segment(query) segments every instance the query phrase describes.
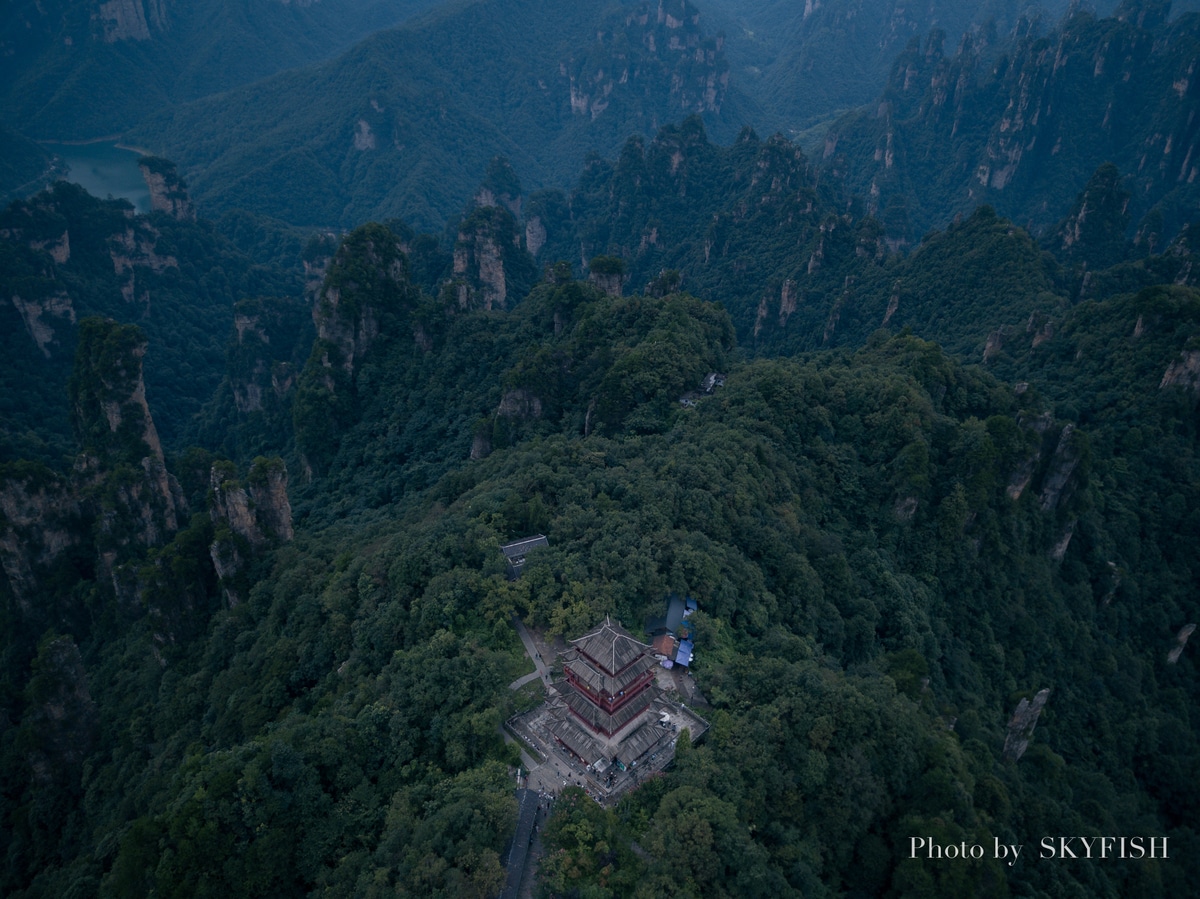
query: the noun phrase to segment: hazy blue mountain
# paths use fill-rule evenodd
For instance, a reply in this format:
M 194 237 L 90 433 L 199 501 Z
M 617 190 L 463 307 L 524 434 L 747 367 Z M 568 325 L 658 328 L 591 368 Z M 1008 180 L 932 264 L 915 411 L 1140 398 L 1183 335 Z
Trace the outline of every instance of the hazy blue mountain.
M 877 94 L 896 57 L 912 38 L 924 36 L 934 29 L 942 30 L 955 45 L 963 34 L 980 27 L 1003 35 L 1011 31 L 1022 16 L 1043 16 L 1054 22 L 1067 9 L 1069 0 L 933 0 L 918 4 L 895 0 L 708 0 L 708 4 L 731 18 L 726 27 L 734 81 L 762 104 L 764 118 L 755 127 L 779 129 L 790 135 L 834 114 L 869 102 Z M 1113 0 L 1098 6 L 1113 6 Z
M 631 133 L 648 132 L 693 112 L 703 115 L 716 135 L 729 139 L 752 112 L 731 85 L 720 38 L 708 35 L 698 11 L 685 0 L 614 5 L 606 0 L 585 0 L 565 6 L 546 0 L 482 0 L 450 7 L 409 26 L 379 32 L 336 59 L 312 68 L 284 73 L 219 96 L 163 111 L 132 131 L 130 139 L 178 161 L 188 175 L 198 201 L 216 211 L 240 206 L 303 224 L 348 225 L 370 218 L 400 216 L 418 226 L 438 226 L 461 209 L 494 155 L 506 155 L 526 185 L 568 184 L 588 151 L 613 152 Z
M 36 139 L 91 139 L 125 130 L 159 107 L 225 90 L 288 68 L 323 59 L 377 29 L 390 26 L 435 5 L 437 0 L 263 0 L 248 3 L 232 0 L 10 0 L 0 18 L 0 117 Z

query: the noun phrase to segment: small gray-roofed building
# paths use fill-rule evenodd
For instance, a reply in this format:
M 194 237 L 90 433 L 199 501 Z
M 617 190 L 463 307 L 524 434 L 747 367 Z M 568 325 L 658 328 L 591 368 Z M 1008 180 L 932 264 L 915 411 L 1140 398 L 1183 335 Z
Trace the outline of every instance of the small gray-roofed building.
M 540 534 L 503 545 L 499 548 L 506 559 L 510 580 L 518 578 L 526 560 L 526 556 L 529 552 L 538 548 L 548 547 L 548 539 Z
M 654 637 L 665 633 L 674 633 L 679 627 L 685 616 L 686 605 L 684 600 L 676 594 L 670 594 L 667 599 L 667 607 L 666 614 L 662 616 L 653 616 L 646 620 L 645 630 Z

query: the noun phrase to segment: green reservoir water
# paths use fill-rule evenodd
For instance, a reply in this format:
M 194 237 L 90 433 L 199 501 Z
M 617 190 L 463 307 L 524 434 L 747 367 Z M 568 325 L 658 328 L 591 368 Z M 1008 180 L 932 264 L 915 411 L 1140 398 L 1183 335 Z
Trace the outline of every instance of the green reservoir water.
M 114 143 L 97 142 L 85 144 L 42 143 L 45 149 L 63 159 L 69 167 L 67 180 L 82 185 L 89 193 L 101 198 L 111 197 L 128 199 L 140 213 L 148 213 L 150 209 L 149 191 L 137 165 L 140 154 L 134 151 L 118 148 Z

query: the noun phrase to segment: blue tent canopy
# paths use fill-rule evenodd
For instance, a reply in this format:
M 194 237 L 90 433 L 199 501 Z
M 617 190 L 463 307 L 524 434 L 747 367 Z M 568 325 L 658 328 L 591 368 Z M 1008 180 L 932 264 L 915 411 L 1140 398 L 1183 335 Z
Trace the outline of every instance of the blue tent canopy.
M 693 642 L 688 640 L 682 640 L 679 645 L 675 660 L 675 664 L 687 667 L 691 664 L 693 653 Z

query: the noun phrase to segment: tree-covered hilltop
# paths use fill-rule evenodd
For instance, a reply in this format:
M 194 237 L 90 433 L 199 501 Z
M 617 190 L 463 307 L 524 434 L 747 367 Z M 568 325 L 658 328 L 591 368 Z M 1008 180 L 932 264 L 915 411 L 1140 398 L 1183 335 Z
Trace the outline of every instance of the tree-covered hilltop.
M 90 140 L 123 131 L 162 107 L 223 91 L 284 70 L 325 58 L 380 28 L 390 27 L 435 5 L 437 0 L 331 0 L 237 4 L 200 0 L 180 4 L 151 0 L 98 3 L 87 0 L 12 0 L 0 25 L 0 117 L 39 140 Z
M 867 202 L 868 210 L 895 222 L 894 235 L 914 238 L 985 202 L 1035 232 L 1048 229 L 1066 213 L 1069 203 L 1101 164 L 1113 163 L 1128 183 L 1131 223 L 1137 227 L 1148 215 L 1172 232 L 1191 220 L 1199 201 L 1195 177 L 1197 104 L 1200 95 L 1193 64 L 1200 50 L 1200 23 L 1195 12 L 1168 18 L 1172 4 L 1158 0 L 1126 0 L 1106 19 L 1076 5 L 1057 28 L 1044 32 L 1028 21 L 1009 39 L 997 42 L 982 32 L 943 47 L 944 32 L 911 43 L 897 59 L 879 100 L 832 124 L 821 152 L 825 171 Z
M 128 138 L 180 162 L 200 202 L 215 211 L 244 207 L 301 225 L 342 226 L 397 216 L 420 228 L 439 228 L 462 208 L 492 156 L 505 154 L 527 184 L 568 183 L 588 150 L 612 151 L 631 133 L 651 133 L 664 123 L 698 112 L 721 133 L 731 136 L 750 115 L 744 99 L 728 82 L 728 68 L 718 38 L 707 33 L 698 10 L 685 0 L 615 4 L 601 0 L 569 4 L 490 0 L 447 6 L 412 24 L 379 32 L 328 63 L 278 75 L 215 98 L 177 107 L 147 119 Z
M 430 293 L 413 280 L 432 260 L 403 229 L 369 225 L 349 234 L 329 259 L 315 301 L 313 346 L 293 399 L 268 416 L 292 406 L 296 443 L 312 471 L 266 458 L 237 467 L 195 451 L 172 469 L 193 517 L 151 539 L 63 499 L 57 525 L 77 550 L 64 559 L 47 529 L 18 602 L 9 553 L 0 584 L 10 622 L 65 599 L 91 614 L 46 628 L 5 628 L 25 642 L 5 656 L 2 802 L 5 895 L 495 894 L 515 814 L 509 770 L 520 762 L 498 727 L 526 699 L 506 686 L 528 668 L 510 616 L 553 634 L 574 635 L 605 614 L 638 623 L 672 591 L 697 598 L 695 676 L 712 726 L 700 746 L 681 739 L 675 768 L 607 811 L 568 790 L 547 829 L 540 888 L 548 894 L 641 895 L 1148 895 L 1184 891 L 1197 875 L 1194 833 L 1200 735 L 1187 713 L 1198 697 L 1194 654 L 1179 634 L 1197 618 L 1200 481 L 1196 379 L 1200 294 L 1183 285 L 1100 291 L 1166 270 L 1167 260 L 1139 259 L 1095 276 L 1093 297 L 1060 309 L 1050 328 L 1004 344 L 981 368 L 909 333 L 873 333 L 855 346 L 755 359 L 737 348 L 730 314 L 659 279 L 645 293 L 619 295 L 620 259 L 597 260 L 590 284 L 559 263 L 523 297 L 461 304 L 457 287 Z M 91 323 L 73 382 L 83 447 L 117 469 L 136 446 L 115 431 L 89 375 L 137 354 L 137 333 Z M 260 300 L 239 307 L 229 386 L 244 407 L 282 358 L 267 364 L 281 309 Z M 1166 836 L 1170 860 L 1042 861 L 1034 856 L 1044 834 Z M 910 856 L 910 838 L 1025 845 L 1022 860 L 938 863 Z M 550 539 L 516 582 L 507 581 L 499 544 L 536 531 Z M 50 499 L 57 482 L 30 466 L 5 469 L 6 496 Z M 945 236 L 960 241 L 1029 240 L 986 211 Z M 1004 253 L 957 254 L 959 277 L 983 284 L 1011 265 Z M 930 283 L 947 277 L 935 242 L 903 263 Z M 88 561 L 124 534 L 117 578 Z M 1037 725 L 1012 721 L 1019 701 L 1042 695 Z M 470 226 L 461 242 L 482 249 L 494 233 Z M 4 546 L 23 545 L 9 501 Z M 699 389 L 708 372 L 726 375 L 711 396 Z M 289 438 L 264 425 L 260 444 Z

